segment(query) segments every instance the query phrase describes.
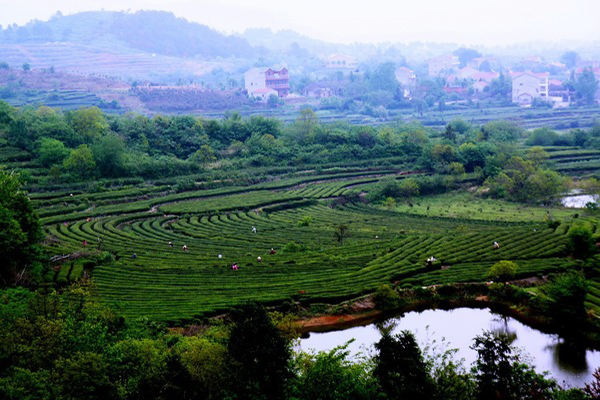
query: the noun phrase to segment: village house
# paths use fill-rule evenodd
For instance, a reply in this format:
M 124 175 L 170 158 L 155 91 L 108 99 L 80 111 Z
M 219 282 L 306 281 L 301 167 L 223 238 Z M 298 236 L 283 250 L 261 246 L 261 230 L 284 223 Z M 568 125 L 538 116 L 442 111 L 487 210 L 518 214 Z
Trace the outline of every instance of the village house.
M 447 75 L 453 72 L 459 65 L 459 61 L 458 57 L 451 54 L 447 54 L 431 58 L 428 61 L 428 75 L 431 77 L 435 77 L 443 75 Z
M 512 84 L 512 102 L 521 105 L 531 105 L 535 99 L 539 99 L 543 101 L 549 101 L 549 91 L 548 78 L 549 74 L 547 72 L 541 73 L 535 73 L 529 71 L 512 73 L 511 72 Z
M 479 58 L 475 58 L 468 61 L 466 66 L 472 68 L 479 70 L 482 66 L 482 64 L 488 64 L 491 69 L 493 69 L 497 70 L 501 68 L 501 64 L 499 60 L 497 58 L 493 57 L 477 57 Z
M 395 69 L 395 76 L 398 82 L 404 87 L 414 87 L 416 84 L 416 75 L 414 71 L 406 67 L 402 66 Z
M 249 70 L 244 74 L 245 88 L 249 96 L 254 97 L 262 97 L 267 92 L 263 89 L 270 89 L 276 93 L 270 92 L 267 97 L 274 93 L 279 97 L 286 97 L 289 93 L 290 88 L 288 71 L 285 67 L 278 70 L 267 67 L 257 67 Z
M 305 96 L 318 99 L 331 97 L 332 96 L 342 96 L 346 82 L 344 81 L 319 81 L 308 84 L 303 90 L 302 93 Z
M 357 60 L 350 56 L 342 54 L 335 54 L 330 56 L 326 62 L 326 68 L 330 69 L 341 70 L 358 70 L 358 64 Z

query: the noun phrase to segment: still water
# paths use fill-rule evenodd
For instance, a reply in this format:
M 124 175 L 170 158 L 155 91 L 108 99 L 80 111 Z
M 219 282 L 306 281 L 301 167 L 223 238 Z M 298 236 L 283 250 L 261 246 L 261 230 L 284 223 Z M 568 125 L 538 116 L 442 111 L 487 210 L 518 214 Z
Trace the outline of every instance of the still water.
M 561 198 L 561 203 L 564 207 L 571 208 L 584 208 L 587 203 L 589 202 L 593 203 L 598 201 L 599 196 L 594 194 L 595 195 L 584 195 L 566 196 Z
M 452 310 L 428 310 L 421 312 L 410 312 L 399 318 L 392 318 L 382 324 L 393 327 L 393 332 L 398 333 L 403 330 L 409 330 L 414 333 L 422 349 L 427 344 L 439 347 L 446 341 L 448 349 L 458 349 L 457 359 L 464 359 L 464 366 L 469 368 L 476 358 L 476 352 L 470 349 L 473 338 L 485 331 L 501 332 L 510 335 L 514 340 L 512 344 L 528 356 L 529 363 L 539 372 L 547 371 L 561 384 L 565 383 L 571 387 L 580 387 L 593 380 L 592 374 L 596 368 L 600 367 L 600 351 L 588 350 L 574 343 L 567 343 L 556 335 L 547 334 L 527 326 L 512 318 L 493 313 L 488 309 L 457 308 Z M 381 335 L 375 323 L 367 326 L 351 328 L 341 331 L 321 333 L 311 333 L 309 338 L 301 339 L 300 346 L 302 350 L 328 351 L 351 340 L 356 339 L 348 348 L 354 358 L 363 355 L 374 354 L 373 344 L 379 340 Z

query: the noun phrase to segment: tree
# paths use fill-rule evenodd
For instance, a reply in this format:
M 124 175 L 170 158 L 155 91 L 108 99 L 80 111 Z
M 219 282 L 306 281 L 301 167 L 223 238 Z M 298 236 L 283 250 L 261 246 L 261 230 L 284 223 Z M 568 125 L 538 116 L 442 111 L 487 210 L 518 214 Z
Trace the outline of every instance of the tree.
M 114 133 L 110 133 L 100 138 L 91 148 L 96 165 L 103 176 L 110 177 L 114 177 L 118 176 L 122 173 L 124 168 L 125 144 L 122 138 Z
M 18 175 L 13 172 L 7 172 L 0 169 L 0 261 L 0 280 L 3 284 L 16 283 L 23 283 L 38 277 L 34 276 L 41 272 L 37 264 L 40 254 L 39 242 L 43 237 L 43 232 L 37 215 L 26 194 L 20 189 L 21 185 Z
M 229 374 L 236 377 L 231 383 L 231 390 L 237 398 L 277 400 L 285 398 L 286 384 L 291 375 L 289 363 L 291 356 L 289 344 L 274 325 L 264 308 L 254 303 L 249 303 L 239 308 L 232 313 L 233 325 L 228 344 L 228 349 L 230 357 Z
M 567 329 L 573 329 L 575 325 L 582 323 L 586 320 L 587 314 L 585 304 L 588 288 L 585 276 L 580 273 L 566 273 L 553 277 L 550 282 L 543 287 L 542 290 L 546 297 L 544 300 L 546 310 L 551 316 L 554 322 Z
M 55 139 L 45 138 L 41 138 L 38 142 L 38 149 L 37 151 L 39 160 L 44 166 L 49 167 L 56 164 L 62 164 L 65 158 L 69 155 L 70 151 L 65 147 L 64 143 L 60 141 Z
M 277 95 L 273 94 L 272 94 L 268 97 L 267 102 L 267 106 L 270 108 L 277 108 L 277 107 L 279 104 L 279 98 Z
M 497 336 L 488 331 L 481 335 L 476 337 L 471 348 L 477 352 L 478 356 L 473 371 L 477 384 L 477 400 L 508 399 L 530 400 L 551 398 L 553 391 L 557 389 L 556 382 L 547 379 L 542 375 L 536 373 L 531 367 L 519 362 L 519 358 L 510 344 L 511 340 L 509 336 L 504 334 Z
M 10 68 L 8 63 L 4 62 L 0 62 L 0 70 L 9 70 Z
M 503 99 L 508 100 L 512 93 L 512 84 L 511 80 L 504 75 L 505 74 L 500 73 L 499 78 L 493 79 L 489 86 L 489 92 L 491 96 L 499 99 Z
M 592 232 L 587 226 L 577 224 L 572 226 L 568 231 L 569 247 L 574 257 L 584 259 L 595 253 L 595 243 Z
M 343 245 L 344 240 L 351 235 L 348 226 L 344 224 L 340 224 L 335 228 L 334 235 L 335 240 L 337 241 L 339 245 Z
M 318 118 L 316 114 L 310 107 L 305 107 L 300 110 L 300 113 L 293 125 L 294 131 L 296 135 L 295 141 L 296 140 L 301 143 L 308 139 L 308 138 L 315 130 L 319 123 Z
M 382 391 L 388 399 L 409 400 L 432 399 L 433 389 L 433 383 L 428 373 L 428 367 L 424 360 L 420 349 L 413 334 L 408 331 L 403 331 L 395 337 L 386 332 L 375 346 L 377 353 L 374 360 L 375 366 L 372 374 L 378 381 Z
M 406 178 L 399 183 L 398 190 L 398 195 L 405 198 L 411 198 L 415 196 L 418 196 L 420 192 L 420 188 L 419 184 L 415 179 L 411 178 Z
M 453 54 L 459 58 L 460 66 L 461 68 L 466 66 L 469 60 L 470 61 L 471 60 L 483 56 L 477 51 L 478 50 L 461 47 L 453 52 Z
M 216 160 L 215 152 L 210 145 L 204 143 L 190 158 L 190 160 L 199 164 L 203 165 L 203 166 L 211 162 Z
M 22 66 L 23 71 L 27 71 L 26 72 L 31 70 L 31 67 L 29 63 L 24 63 Z
M 108 132 L 109 126 L 103 113 L 98 107 L 89 107 L 80 109 L 67 114 L 71 125 L 75 132 L 81 136 L 88 144 L 100 138 Z
M 195 382 L 200 386 L 200 390 L 208 400 L 221 398 L 226 387 L 227 377 L 226 365 L 227 357 L 227 348 L 223 345 L 219 343 L 214 343 L 205 338 L 199 337 L 187 337 L 180 341 L 176 348 L 177 352 L 181 358 L 181 362 Z
M 68 157 L 64 160 L 63 165 L 65 169 L 76 176 L 83 177 L 90 177 L 96 167 L 96 165 L 93 154 L 89 146 L 84 144 L 79 146 L 71 151 Z
M 384 206 L 389 210 L 391 210 L 395 208 L 396 206 L 396 200 L 392 197 L 387 197 L 384 202 Z
M 536 168 L 540 167 L 549 158 L 549 154 L 540 146 L 534 146 L 529 149 L 526 156 L 527 160 L 533 163 Z
M 511 261 L 503 260 L 494 264 L 490 269 L 487 275 L 492 278 L 497 279 L 504 282 L 514 277 L 517 271 L 517 264 Z
M 567 51 L 561 55 L 560 60 L 561 62 L 565 64 L 568 69 L 574 68 L 576 66 L 579 59 L 580 58 L 578 53 L 574 51 Z
M 598 88 L 598 83 L 593 72 L 591 68 L 585 68 L 582 73 L 578 77 L 575 83 L 575 88 L 577 96 L 584 104 L 590 105 L 594 103 L 595 96 Z
M 368 400 L 376 398 L 376 387 L 365 365 L 348 359 L 349 353 L 346 345 L 335 348 L 328 352 L 320 352 L 315 355 L 301 353 L 296 360 L 298 375 L 294 387 L 294 394 L 291 398 L 306 400 L 332 400 L 345 399 Z

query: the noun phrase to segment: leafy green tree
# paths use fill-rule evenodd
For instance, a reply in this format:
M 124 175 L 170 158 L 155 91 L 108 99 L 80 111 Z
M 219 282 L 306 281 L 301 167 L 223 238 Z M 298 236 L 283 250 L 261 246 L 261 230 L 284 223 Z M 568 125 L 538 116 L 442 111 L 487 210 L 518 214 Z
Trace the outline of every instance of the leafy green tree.
M 63 394 L 64 398 L 71 399 L 118 399 L 118 394 L 116 388 L 109 378 L 109 367 L 101 354 L 90 352 L 76 352 L 68 358 L 63 358 L 56 361 L 56 365 L 53 371 L 52 379 L 59 390 Z
M 109 125 L 102 111 L 97 107 L 90 107 L 88 108 L 83 108 L 69 113 L 68 116 L 71 125 L 75 132 L 83 138 L 86 143 L 91 143 L 108 133 Z
M 535 146 L 530 148 L 527 152 L 526 159 L 531 162 L 532 162 L 535 167 L 540 167 L 549 158 L 549 154 L 541 146 Z
M 182 364 L 199 387 L 199 391 L 209 400 L 222 398 L 228 383 L 227 374 L 227 348 L 223 345 L 219 343 L 214 343 L 206 338 L 196 337 L 189 337 L 181 340 L 177 345 L 176 350 L 179 355 Z
M 394 62 L 384 62 L 386 63 L 379 64 L 374 71 L 370 72 L 368 76 L 368 84 L 371 91 L 377 91 L 379 90 L 389 92 L 395 94 L 399 86 L 399 84 L 395 76 L 395 70 L 396 68 Z
M 209 163 L 216 160 L 215 152 L 210 145 L 204 143 L 190 158 L 190 160 L 204 166 Z
M 29 63 L 24 63 L 22 66 L 23 71 L 27 71 L 26 72 L 31 70 L 31 67 Z
M 294 140 L 295 140 L 301 143 L 307 140 L 315 131 L 319 123 L 318 117 L 314 111 L 308 107 L 300 109 L 300 113 L 293 125 L 293 131 L 295 135 Z
M 64 143 L 60 141 L 55 139 L 45 138 L 41 138 L 38 142 L 38 158 L 42 165 L 48 167 L 52 165 L 58 164 L 62 164 L 65 159 L 69 154 L 70 150 L 65 147 Z
M 594 103 L 595 96 L 598 89 L 598 83 L 592 70 L 586 67 L 578 77 L 575 83 L 575 88 L 577 96 L 584 104 L 590 105 Z
M 234 323 L 228 343 L 228 350 L 230 358 L 229 375 L 236 378 L 230 383 L 232 394 L 238 398 L 279 400 L 285 397 L 286 387 L 288 381 L 292 376 L 289 363 L 291 356 L 290 345 L 274 325 L 264 308 L 254 303 L 250 303 L 239 308 L 232 313 Z
M 432 380 L 420 349 L 413 334 L 408 331 L 402 331 L 399 335 L 392 336 L 386 332 L 375 346 L 377 353 L 374 359 L 375 366 L 372 374 L 377 380 L 382 391 L 388 399 L 416 400 L 432 398 L 434 387 Z
M 532 400 L 537 399 L 552 398 L 554 392 L 557 388 L 556 382 L 547 379 L 542 375 L 536 373 L 533 368 L 519 362 L 519 358 L 510 344 L 512 340 L 506 335 L 495 336 L 488 331 L 474 339 L 474 343 L 471 348 L 477 352 L 478 356 L 473 371 L 477 384 L 477 400 L 504 399 Z
M 0 70 L 9 70 L 10 68 L 9 64 L 5 62 L 0 62 Z
M 511 261 L 503 260 L 494 264 L 490 269 L 487 275 L 492 278 L 497 279 L 504 282 L 514 277 L 517 271 L 517 264 Z
M 474 49 L 467 48 L 461 47 L 453 52 L 453 54 L 459 58 L 460 66 L 461 68 L 466 66 L 469 60 L 470 61 L 471 60 L 482 56 L 481 53 Z
M 578 61 L 580 57 L 578 53 L 574 51 L 567 51 L 561 55 L 560 60 L 561 62 L 565 64 L 568 69 L 574 68 L 577 64 Z
M 565 328 L 573 328 L 573 324 L 578 324 L 583 322 L 587 319 L 587 314 L 585 304 L 588 288 L 585 277 L 580 273 L 567 273 L 556 276 L 547 284 L 542 289 L 546 297 L 545 302 L 546 311 L 550 314 L 554 322 Z
M 396 206 L 396 200 L 392 197 L 387 197 L 384 202 L 384 206 L 389 210 L 391 210 L 395 208 Z
M 337 226 L 336 227 L 334 231 L 334 238 L 338 243 L 339 245 L 343 245 L 344 240 L 350 236 L 350 231 L 348 225 L 342 224 L 341 224 Z
M 579 224 L 571 226 L 568 232 L 569 246 L 572 254 L 577 258 L 587 258 L 595 252 L 595 243 L 592 232 L 587 226 Z
M 376 387 L 368 371 L 367 366 L 359 362 L 353 362 L 348 359 L 347 343 L 328 352 L 321 352 L 315 355 L 301 353 L 295 361 L 297 376 L 293 386 L 293 398 L 304 400 L 332 400 L 345 399 L 368 400 L 376 397 Z
M 98 140 L 91 148 L 94 158 L 95 163 L 102 175 L 108 177 L 115 177 L 121 175 L 124 169 L 125 155 L 126 150 L 124 141 L 121 137 L 113 133 L 109 133 Z
M 500 73 L 499 78 L 493 79 L 488 88 L 489 94 L 493 97 L 500 99 L 509 100 L 512 93 L 512 82 L 510 78 L 505 76 L 504 74 Z
M 36 277 L 41 271 L 37 262 L 40 256 L 40 249 L 37 245 L 44 235 L 37 215 L 29 199 L 22 190 L 18 175 L 13 172 L 7 172 L 0 169 L 0 261 L 0 279 L 3 284 L 25 283 Z
M 532 146 L 551 146 L 555 145 L 559 138 L 558 133 L 548 128 L 544 127 L 545 128 L 538 128 L 534 130 L 527 140 L 525 144 Z
M 63 164 L 65 169 L 74 175 L 84 178 L 93 175 L 96 165 L 92 151 L 89 146 L 84 144 L 79 146 L 75 149 L 71 150 L 69 156 L 65 159 Z
M 420 191 L 420 187 L 418 182 L 412 178 L 406 178 L 399 183 L 398 190 L 398 195 L 405 198 L 411 198 L 419 195 Z

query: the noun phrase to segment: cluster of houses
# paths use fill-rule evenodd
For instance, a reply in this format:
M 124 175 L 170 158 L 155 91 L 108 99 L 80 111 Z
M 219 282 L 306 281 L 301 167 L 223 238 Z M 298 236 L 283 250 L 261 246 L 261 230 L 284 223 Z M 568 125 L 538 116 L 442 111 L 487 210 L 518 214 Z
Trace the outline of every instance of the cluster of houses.
M 462 97 L 483 95 L 494 80 L 500 78 L 501 73 L 512 82 L 511 102 L 527 107 L 538 101 L 550 103 L 555 107 L 564 107 L 570 104 L 572 93 L 563 85 L 573 72 L 576 77 L 583 72 L 583 68 L 591 68 L 597 78 L 600 82 L 600 63 L 591 62 L 580 65 L 571 73 L 564 64 L 556 62 L 544 64 L 540 57 L 532 57 L 524 59 L 512 70 L 504 68 L 496 57 L 480 57 L 469 60 L 464 67 L 460 68 L 459 58 L 451 53 L 427 59 L 427 79 L 443 78 L 445 82 L 443 91 L 449 94 L 456 94 Z M 316 80 L 303 88 L 301 95 L 309 98 L 320 99 L 335 96 L 343 97 L 349 74 L 360 75 L 359 64 L 355 58 L 342 54 L 334 54 L 324 61 L 324 72 L 339 74 L 337 79 L 328 79 Z M 270 96 L 286 97 L 290 94 L 289 73 L 287 68 L 258 67 L 250 69 L 244 74 L 245 86 L 248 96 L 266 102 Z M 418 89 L 417 72 L 405 66 L 401 66 L 395 69 L 395 77 L 402 87 L 404 96 L 409 99 Z M 531 71 L 550 70 L 553 74 L 546 72 L 533 72 Z M 600 89 L 597 98 L 600 100 Z M 420 75 L 425 75 L 424 69 Z

